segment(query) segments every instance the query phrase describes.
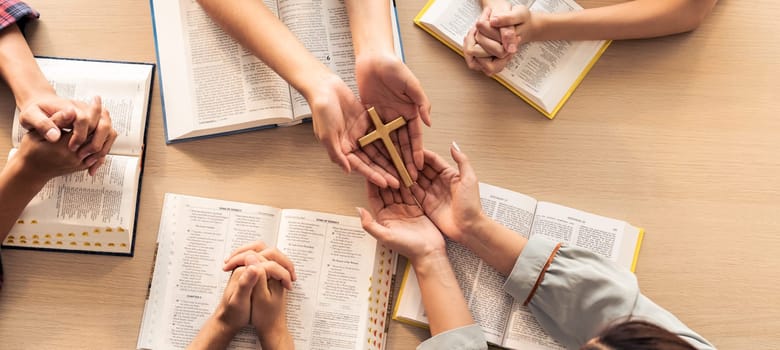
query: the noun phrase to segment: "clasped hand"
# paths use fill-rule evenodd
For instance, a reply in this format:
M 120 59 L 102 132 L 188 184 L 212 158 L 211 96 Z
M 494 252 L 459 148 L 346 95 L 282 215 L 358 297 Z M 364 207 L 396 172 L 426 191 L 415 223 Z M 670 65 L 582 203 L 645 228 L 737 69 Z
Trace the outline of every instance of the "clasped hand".
M 502 71 L 517 52 L 519 45 L 530 41 L 535 27 L 532 14 L 525 5 L 513 5 L 504 0 L 494 0 L 485 5 L 479 18 L 464 39 L 464 57 L 469 69 L 481 71 L 486 75 L 490 76 Z
M 53 95 L 41 98 L 20 108 L 20 124 L 31 131 L 22 138 L 19 153 L 24 169 L 36 179 L 47 181 L 51 178 L 80 170 L 88 169 L 90 175 L 95 175 L 98 169 L 103 163 L 117 136 L 116 131 L 112 128 L 109 112 L 103 109 L 100 97 L 95 97 L 90 104 L 68 100 Z
M 231 339 L 242 327 L 250 324 L 254 326 L 262 343 L 267 344 L 278 344 L 287 333 L 285 310 L 285 289 L 292 290 L 292 282 L 296 280 L 295 270 L 292 263 L 285 255 L 275 248 L 269 248 L 262 242 L 258 241 L 243 246 L 234 251 L 226 260 L 222 270 L 233 271 L 220 303 L 213 316 L 213 320 L 217 322 L 228 331 Z

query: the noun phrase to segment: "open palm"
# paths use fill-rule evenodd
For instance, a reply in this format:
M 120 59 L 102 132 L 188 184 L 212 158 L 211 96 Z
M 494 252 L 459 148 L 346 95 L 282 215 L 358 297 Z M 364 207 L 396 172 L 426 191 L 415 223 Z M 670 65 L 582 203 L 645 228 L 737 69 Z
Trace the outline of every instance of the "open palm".
M 414 180 L 418 169 L 423 166 L 423 157 L 422 124 L 431 125 L 430 118 L 430 103 L 418 80 L 405 64 L 396 55 L 382 54 L 358 56 L 356 63 L 356 76 L 361 102 L 365 105 L 374 106 L 382 117 L 384 122 L 388 122 L 400 116 L 404 117 L 407 122 L 408 127 L 399 130 L 397 140 L 408 169 Z
M 477 178 L 465 155 L 453 148 L 451 152 L 453 157 L 458 163 L 460 170 L 453 168 L 437 154 L 428 150 L 424 151 L 425 165 L 417 182 L 419 186 L 413 187 L 412 191 L 414 196 L 424 212 L 446 236 L 457 242 L 461 242 L 463 235 L 471 229 L 471 225 L 482 215 Z
M 397 189 L 380 189 L 369 182 L 367 186 L 369 203 L 371 210 L 376 217 L 376 221 L 364 210 L 359 210 L 364 228 L 378 240 L 387 246 L 413 261 L 424 257 L 432 253 L 444 251 L 445 244 L 441 233 L 416 203 L 409 190 L 405 188 Z

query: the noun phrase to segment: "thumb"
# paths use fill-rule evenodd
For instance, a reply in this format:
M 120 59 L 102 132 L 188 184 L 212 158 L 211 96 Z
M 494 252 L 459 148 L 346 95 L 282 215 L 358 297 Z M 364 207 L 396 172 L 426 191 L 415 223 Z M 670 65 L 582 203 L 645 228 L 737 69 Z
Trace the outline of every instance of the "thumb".
M 253 287 L 257 283 L 259 275 L 257 266 L 253 265 L 249 265 L 244 271 L 240 277 L 239 276 L 238 286 L 236 290 L 233 295 L 233 298 L 242 301 L 249 301 L 251 297 Z
M 25 111 L 26 116 L 22 118 L 22 125 L 28 129 L 32 129 L 48 141 L 54 143 L 60 139 L 61 133 L 59 129 L 55 124 L 43 111 L 38 108 L 35 108 Z
M 530 16 L 530 12 L 526 6 L 512 6 L 511 10 L 507 13 L 498 14 L 491 17 L 490 20 L 490 25 L 494 27 L 516 26 L 524 23 L 528 20 Z
M 357 210 L 360 216 L 361 224 L 364 230 L 368 232 L 372 236 L 379 241 L 384 243 L 388 239 L 390 230 L 376 222 L 368 211 L 360 207 L 356 207 Z
M 474 171 L 466 154 L 462 152 L 457 144 L 453 141 L 450 149 L 452 158 L 454 159 L 458 166 L 459 172 L 461 178 L 468 177 L 475 177 Z

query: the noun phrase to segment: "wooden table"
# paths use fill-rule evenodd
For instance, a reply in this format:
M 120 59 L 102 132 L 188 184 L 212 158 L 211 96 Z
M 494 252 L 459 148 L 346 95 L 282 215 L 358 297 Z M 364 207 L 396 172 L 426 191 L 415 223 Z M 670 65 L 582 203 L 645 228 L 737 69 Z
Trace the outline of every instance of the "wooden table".
M 423 0 L 399 1 L 398 8 L 407 61 L 422 83 L 433 104 L 433 128 L 426 130 L 425 146 L 443 154 L 454 139 L 472 159 L 480 180 L 561 204 L 620 219 L 647 229 L 636 272 L 644 292 L 722 349 L 773 349 L 780 343 L 780 147 L 780 96 L 778 4 L 773 1 L 722 1 L 697 32 L 662 39 L 614 42 L 554 121 L 549 121 L 495 82 L 467 69 L 462 59 L 413 25 L 411 19 L 424 4 Z M 0 301 L 0 337 L 3 349 L 84 348 L 94 349 L 135 348 L 151 267 L 164 192 L 170 192 L 354 215 L 354 205 L 366 205 L 362 177 L 342 175 L 313 137 L 309 125 L 256 132 L 168 146 L 164 145 L 159 88 L 155 81 L 135 252 L 133 258 L 14 250 L 3 250 L 6 280 Z M 44 16 L 28 33 L 33 51 L 38 55 L 155 62 L 155 53 L 148 1 L 30 1 Z M 392 322 L 389 348 L 409 349 L 428 336 L 428 332 Z M 0 135 L 9 135 L 13 100 L 6 90 L 0 99 Z M 10 146 L 10 138 L 3 138 L 2 158 Z M 586 7 L 600 4 L 582 1 Z

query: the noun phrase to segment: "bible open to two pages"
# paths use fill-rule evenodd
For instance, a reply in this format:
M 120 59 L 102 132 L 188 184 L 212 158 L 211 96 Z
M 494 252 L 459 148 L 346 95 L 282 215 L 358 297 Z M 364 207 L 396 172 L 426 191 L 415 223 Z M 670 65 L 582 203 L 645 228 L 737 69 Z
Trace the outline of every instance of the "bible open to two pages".
M 184 349 L 199 331 L 201 326 L 217 307 L 231 273 L 222 271 L 223 261 L 235 248 L 260 239 L 269 247 L 276 247 L 292 260 L 298 278 L 287 297 L 287 322 L 297 349 L 382 349 L 385 342 L 389 303 L 396 257 L 363 230 L 358 218 L 301 210 L 281 209 L 258 205 L 187 196 L 168 193 L 165 198 L 157 242 L 158 246 L 153 276 L 141 326 L 138 349 Z M 259 343 L 252 327 L 246 327 L 233 340 L 230 349 L 259 349 Z
M 100 167 L 95 176 L 90 176 L 84 171 L 54 178 L 33 198 L 3 242 L 3 247 L 12 247 L 110 253 L 132 256 L 133 250 L 146 127 L 154 65 L 146 63 L 113 62 L 40 57 L 35 60 L 60 97 L 88 102 L 95 95 L 101 96 L 104 109 L 110 112 L 113 127 L 118 135 L 104 165 Z M 20 126 L 18 110 L 15 116 L 12 139 L 14 147 L 18 147 L 25 132 Z M 10 151 L 9 158 L 14 156 L 15 148 Z
M 533 235 L 540 235 L 571 245 L 585 248 L 605 257 L 622 266 L 634 270 L 643 236 L 643 230 L 622 221 L 592 214 L 548 202 L 542 202 L 525 195 L 480 182 L 480 193 L 483 210 L 491 218 L 527 238 Z M 522 301 L 516 301 L 502 289 L 505 278 L 462 245 L 447 241 L 447 252 L 457 278 L 476 323 L 482 327 L 488 342 L 511 349 L 563 349 L 564 347 L 547 335 L 526 306 L 522 306 Z M 411 265 L 407 265 L 393 315 L 394 319 L 417 326 L 426 327 L 427 323 L 417 280 Z

